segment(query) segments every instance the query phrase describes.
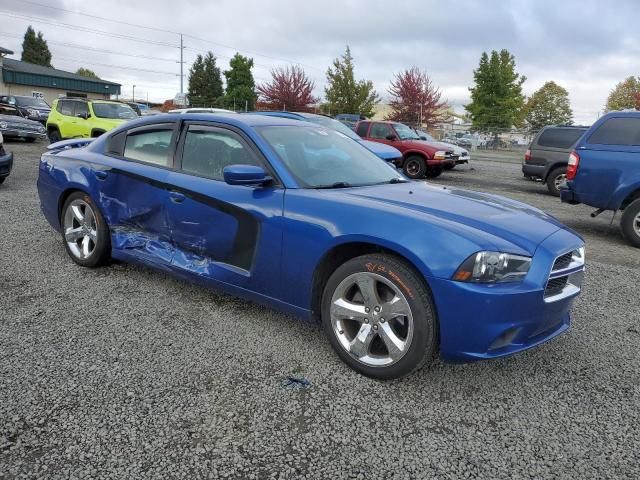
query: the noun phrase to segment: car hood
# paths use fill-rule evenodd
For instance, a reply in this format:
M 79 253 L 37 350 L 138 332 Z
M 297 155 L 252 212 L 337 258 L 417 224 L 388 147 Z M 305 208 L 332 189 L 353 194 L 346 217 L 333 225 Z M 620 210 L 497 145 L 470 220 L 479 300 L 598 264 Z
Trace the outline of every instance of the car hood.
M 461 189 L 428 185 L 424 182 L 410 182 L 401 184 L 365 187 L 340 190 L 346 195 L 358 197 L 374 203 L 390 205 L 420 213 L 426 222 L 437 222 L 452 231 L 459 231 L 462 235 L 473 237 L 474 230 L 479 246 L 491 242 L 497 249 L 504 250 L 506 241 L 532 256 L 541 242 L 564 226 L 553 217 L 534 207 L 499 196 Z M 514 247 L 510 253 L 520 253 Z
M 369 150 L 375 154 L 380 158 L 385 160 L 389 160 L 398 158 L 402 157 L 402 153 L 397 149 L 388 145 L 376 142 L 365 140 L 358 141 Z
M 411 148 L 425 151 L 431 154 L 441 150 L 448 151 L 453 149 L 444 147 L 444 144 L 440 144 L 439 142 L 431 142 L 423 140 L 402 140 L 401 142 L 405 148 Z
M 39 122 L 31 120 L 26 118 L 13 115 L 0 115 L 0 122 L 5 122 L 9 126 L 15 127 L 19 126 L 38 127 L 43 126 Z

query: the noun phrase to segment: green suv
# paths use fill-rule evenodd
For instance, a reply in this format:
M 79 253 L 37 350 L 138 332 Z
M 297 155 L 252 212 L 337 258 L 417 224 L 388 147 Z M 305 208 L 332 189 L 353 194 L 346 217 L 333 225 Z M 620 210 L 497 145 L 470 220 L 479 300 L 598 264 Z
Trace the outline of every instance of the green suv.
M 51 143 L 70 138 L 97 137 L 127 121 L 139 117 L 129 105 L 120 102 L 101 100 L 91 100 L 79 98 L 61 98 L 54 100 L 46 125 L 48 137 Z

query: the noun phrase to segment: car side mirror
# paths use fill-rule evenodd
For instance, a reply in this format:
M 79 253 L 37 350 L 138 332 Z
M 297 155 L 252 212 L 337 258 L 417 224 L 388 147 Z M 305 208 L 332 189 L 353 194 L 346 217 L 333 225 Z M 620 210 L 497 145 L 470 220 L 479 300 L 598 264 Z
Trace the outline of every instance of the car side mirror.
M 224 181 L 230 185 L 240 185 L 257 186 L 266 184 L 272 181 L 272 179 L 262 167 L 250 165 L 241 165 L 231 165 L 224 168 L 223 173 Z
M 90 114 L 85 112 L 86 113 L 80 113 L 76 115 L 76 117 L 81 118 L 85 120 L 87 120 L 90 116 Z
M 397 137 L 393 134 L 390 134 L 385 137 L 385 138 L 390 141 L 395 141 Z

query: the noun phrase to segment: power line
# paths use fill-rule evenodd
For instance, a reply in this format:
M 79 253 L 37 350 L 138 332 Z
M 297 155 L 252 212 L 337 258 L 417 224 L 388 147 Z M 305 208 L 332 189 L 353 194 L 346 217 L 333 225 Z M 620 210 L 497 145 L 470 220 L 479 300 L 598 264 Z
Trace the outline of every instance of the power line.
M 175 45 L 170 43 L 146 39 L 138 37 L 99 30 L 92 28 L 69 24 L 61 22 L 54 22 L 37 17 L 27 15 L 15 14 L 4 11 L 0 11 L 0 15 L 2 15 L 14 18 L 24 19 L 73 30 L 79 31 L 129 40 L 144 43 L 174 48 L 180 48 Z
M 93 62 L 75 59 L 71 59 L 63 57 L 56 57 L 57 60 L 62 60 L 70 62 L 80 63 L 107 67 L 128 70 L 144 72 L 150 73 L 163 74 L 174 76 L 179 76 L 173 72 L 160 71 L 154 70 L 142 69 L 131 67 L 124 67 L 120 65 L 113 65 Z
M 87 47 L 87 46 L 76 44 L 63 42 L 51 41 L 47 40 L 47 43 L 53 45 L 57 45 L 80 49 L 90 51 L 130 57 L 147 59 L 151 60 L 168 62 L 175 63 L 175 60 L 158 57 L 143 55 L 129 54 L 110 50 Z M 12 34 L 5 32 L 0 32 L 0 36 L 18 38 L 23 38 L 23 35 L 16 34 Z

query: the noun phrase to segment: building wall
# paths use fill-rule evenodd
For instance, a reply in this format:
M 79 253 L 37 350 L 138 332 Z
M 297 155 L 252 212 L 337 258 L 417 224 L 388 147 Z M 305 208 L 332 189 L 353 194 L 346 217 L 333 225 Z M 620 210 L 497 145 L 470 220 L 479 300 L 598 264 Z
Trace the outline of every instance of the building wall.
M 111 95 L 90 94 L 43 87 L 35 87 L 23 85 L 11 84 L 4 84 L 0 75 L 0 95 L 5 94 L 27 96 L 32 96 L 33 91 L 43 93 L 43 98 L 47 103 L 51 105 L 52 101 L 62 96 L 76 96 L 100 99 L 109 99 Z

